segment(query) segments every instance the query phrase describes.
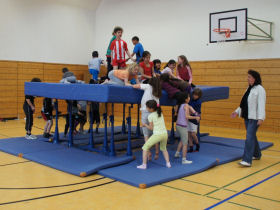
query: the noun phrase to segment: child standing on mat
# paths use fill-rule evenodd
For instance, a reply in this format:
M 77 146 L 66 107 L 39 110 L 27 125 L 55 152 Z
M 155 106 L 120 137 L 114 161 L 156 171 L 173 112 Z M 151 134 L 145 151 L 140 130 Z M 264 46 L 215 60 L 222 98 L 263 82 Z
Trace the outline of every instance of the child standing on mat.
M 155 100 L 159 105 L 159 100 L 161 96 L 162 92 L 161 86 L 159 78 L 155 77 L 154 77 L 150 79 L 148 84 L 141 84 L 133 85 L 134 88 L 136 88 L 144 90 L 144 93 L 141 100 L 141 118 L 142 124 L 149 124 L 148 117 L 150 114 L 150 113 L 147 109 L 146 105 L 147 101 L 151 100 Z M 142 127 L 142 129 L 144 137 L 145 142 L 147 142 L 152 133 L 147 127 Z M 156 150 L 155 159 L 158 159 L 159 151 L 159 146 L 160 145 L 156 144 Z M 150 151 L 149 150 L 149 161 L 152 157 L 151 158 L 152 155 Z
M 96 123 L 96 129 L 95 133 L 97 134 L 99 133 L 98 128 L 99 130 L 100 120 L 99 103 L 97 102 L 89 102 L 90 108 L 89 116 L 92 116 L 92 122 L 93 124 Z M 98 84 L 97 82 L 91 79 L 89 83 L 90 84 Z M 88 133 L 90 133 L 90 129 L 89 128 Z
M 138 169 L 147 169 L 148 152 L 150 148 L 154 145 L 158 143 L 160 143 L 160 150 L 162 151 L 164 158 L 166 162 L 166 167 L 170 168 L 171 166 L 169 159 L 169 155 L 166 147 L 167 145 L 168 134 L 166 128 L 164 119 L 161 108 L 158 103 L 154 100 L 150 100 L 146 102 L 146 104 L 147 110 L 151 113 L 148 117 L 149 125 L 147 124 L 143 124 L 145 127 L 153 131 L 153 134 L 144 145 L 142 148 L 143 150 L 143 161 L 141 165 L 137 166 Z
M 44 98 L 43 103 L 43 108 L 42 106 L 41 114 L 43 118 L 46 122 L 46 124 L 44 128 L 44 132 L 43 136 L 44 138 L 48 138 L 52 137 L 51 132 L 50 134 L 53 123 L 53 113 L 52 115 L 53 109 L 53 102 L 51 98 Z
M 100 67 L 102 63 L 103 65 L 103 60 L 97 57 L 99 56 L 97 51 L 93 51 L 92 54 L 92 59 L 89 61 L 88 66 L 89 71 L 92 76 L 92 79 L 97 80 L 98 80 L 98 76 L 100 71 Z
M 176 61 L 172 59 L 170 60 L 169 60 L 162 72 L 163 74 L 165 73 L 169 74 L 170 77 L 176 79 L 177 77 L 175 75 L 174 70 L 176 66 Z
M 31 134 L 31 132 L 33 124 L 33 115 L 35 111 L 34 96 L 26 95 L 25 94 L 25 99 L 24 101 L 23 108 L 26 118 L 25 126 L 26 134 L 25 138 L 28 139 L 32 140 L 37 139 L 37 137 Z M 38 78 L 34 78 L 30 81 L 33 82 L 40 82 L 42 81 Z
M 115 27 L 114 32 L 116 39 L 112 42 L 110 47 L 111 53 L 112 65 L 114 70 L 119 69 L 125 69 L 126 67 L 126 65 L 125 52 L 131 60 L 135 62 L 135 59 L 132 58 L 130 53 L 127 47 L 127 43 L 121 39 L 123 31 L 124 30 L 120 27 Z
M 187 128 L 188 124 L 188 120 L 193 119 L 197 121 L 197 123 L 200 119 L 200 117 L 198 116 L 191 116 L 191 113 L 195 113 L 195 112 L 192 107 L 188 105 L 188 104 L 190 100 L 189 94 L 186 92 L 185 92 L 180 100 L 180 103 L 182 103 L 179 107 L 177 120 L 176 125 L 176 130 L 180 137 L 180 141 L 178 145 L 177 150 L 175 154 L 175 157 L 180 157 L 180 153 L 181 149 L 183 150 L 182 163 L 183 164 L 190 164 L 193 162 L 186 159 L 187 154 L 188 142 L 188 132 Z
M 150 61 L 151 54 L 149 53 L 151 52 L 145 51 L 144 50 L 142 59 L 143 61 L 139 64 L 143 70 L 142 77 L 141 76 L 142 83 L 147 84 L 151 78 L 157 76 L 154 73 L 153 64 L 154 63 Z
M 193 152 L 193 145 L 195 142 L 196 147 L 195 151 L 198 152 L 200 148 L 200 145 L 197 136 L 198 121 L 191 119 L 188 122 L 188 127 L 189 137 L 189 143 L 190 147 L 189 148 L 189 152 Z M 192 93 L 192 98 L 189 103 L 190 106 L 200 115 L 201 115 L 201 105 L 202 103 L 200 99 L 202 95 L 202 93 L 201 89 L 197 88 L 195 88 Z
M 154 61 L 153 59 L 154 68 L 154 72 L 157 77 L 158 77 L 162 74 L 161 69 L 161 61 L 159 59 L 155 59 Z

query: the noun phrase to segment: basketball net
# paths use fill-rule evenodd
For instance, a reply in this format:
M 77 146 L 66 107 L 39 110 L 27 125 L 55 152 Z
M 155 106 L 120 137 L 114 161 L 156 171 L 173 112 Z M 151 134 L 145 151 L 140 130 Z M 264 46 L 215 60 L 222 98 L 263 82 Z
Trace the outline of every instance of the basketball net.
M 225 43 L 228 38 L 230 38 L 231 34 L 231 30 L 227 28 L 219 28 L 212 30 L 217 33 L 219 36 L 219 40 L 217 40 L 217 44 L 221 44 Z

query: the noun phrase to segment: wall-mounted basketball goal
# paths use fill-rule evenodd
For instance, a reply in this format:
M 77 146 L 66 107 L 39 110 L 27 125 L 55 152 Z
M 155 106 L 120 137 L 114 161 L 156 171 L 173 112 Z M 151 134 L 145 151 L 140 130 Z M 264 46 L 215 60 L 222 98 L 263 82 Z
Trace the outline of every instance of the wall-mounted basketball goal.
M 247 8 L 243 9 L 240 9 L 220 12 L 210 13 L 210 24 L 209 28 L 210 36 L 210 43 L 216 43 L 232 41 L 247 41 L 245 40 L 252 41 L 273 41 L 272 32 L 272 22 L 267 21 L 253 18 L 248 18 L 248 12 Z

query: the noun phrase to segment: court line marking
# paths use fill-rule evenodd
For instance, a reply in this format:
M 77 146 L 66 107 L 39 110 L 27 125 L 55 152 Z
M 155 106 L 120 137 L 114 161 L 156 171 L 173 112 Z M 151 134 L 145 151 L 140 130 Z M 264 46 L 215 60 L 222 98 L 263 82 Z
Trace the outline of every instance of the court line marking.
M 103 186 L 109 184 L 116 182 L 116 180 L 112 180 L 112 181 L 96 185 L 88 187 L 75 190 L 65 192 L 61 193 L 54 194 L 43 196 L 27 199 L 14 201 L 2 203 L 0 203 L 0 205 L 8 205 L 18 203 L 29 201 L 37 200 L 47 198 L 54 197 L 58 196 L 72 193 L 86 190 L 94 188 Z
M 14 165 L 28 162 L 32 162 L 28 160 L 25 161 L 18 162 L 12 163 L 11 163 L 0 165 L 0 167 Z
M 243 190 L 238 192 L 231 196 L 213 205 L 205 209 L 205 210 L 209 210 L 220 205 L 229 200 L 230 200 L 235 197 L 255 187 L 275 177 L 279 175 L 280 173 L 280 171 L 276 173 L 256 183 L 255 184 L 248 187 Z
M 95 179 L 82 182 L 69 184 L 61 185 L 48 186 L 44 187 L 40 187 L 26 188 L 1 188 L 0 186 L 0 190 L 26 190 L 41 189 L 45 189 L 54 188 L 65 187 L 77 185 L 88 183 L 104 179 L 107 177 L 99 177 L 101 178 L 97 178 Z

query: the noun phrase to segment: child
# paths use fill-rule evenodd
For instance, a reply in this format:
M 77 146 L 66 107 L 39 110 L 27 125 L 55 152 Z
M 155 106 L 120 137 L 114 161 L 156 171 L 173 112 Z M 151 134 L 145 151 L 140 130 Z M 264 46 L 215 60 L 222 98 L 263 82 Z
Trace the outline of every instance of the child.
M 161 74 L 161 61 L 159 59 L 155 59 L 154 61 L 153 59 L 154 68 L 154 72 L 157 77 L 159 77 Z
M 132 39 L 132 42 L 134 46 L 135 46 L 132 54 L 131 55 L 132 58 L 136 53 L 136 62 L 139 63 L 141 58 L 142 58 L 144 50 L 143 46 L 142 45 L 139 41 L 139 38 L 136 36 L 135 35 Z
M 114 31 L 112 33 L 113 37 L 112 37 L 108 46 L 106 55 L 107 61 L 107 75 L 106 79 L 108 79 L 108 75 L 111 70 L 113 70 L 113 67 L 111 63 L 112 63 L 111 56 L 111 50 L 110 48 L 112 43 L 116 38 Z
M 90 110 L 89 115 L 92 116 L 92 122 L 93 124 L 96 123 L 96 129 L 95 133 L 99 133 L 98 131 L 100 123 L 100 118 L 99 107 L 99 103 L 95 102 L 91 102 L 89 103 L 90 107 Z M 93 80 L 90 80 L 89 84 L 97 84 L 97 82 Z M 91 130 L 88 130 L 88 134 L 90 131 Z
M 25 125 L 26 134 L 25 138 L 30 140 L 37 139 L 37 137 L 33 135 L 31 135 L 31 132 L 33 124 L 33 114 L 35 111 L 34 96 L 26 95 L 25 96 L 25 101 L 24 99 L 23 109 L 26 116 L 26 120 Z M 38 78 L 34 78 L 30 81 L 33 82 L 40 82 L 42 81 Z
M 127 53 L 128 57 L 133 61 L 135 62 L 135 59 L 132 58 L 130 53 L 127 47 L 127 43 L 121 39 L 123 31 L 124 30 L 120 27 L 115 27 L 114 29 L 114 33 L 116 37 L 116 39 L 112 42 L 110 47 L 111 53 L 112 65 L 114 70 L 118 69 L 122 69 L 126 68 L 126 64 L 125 53 Z
M 78 112 L 77 101 L 72 101 L 66 100 L 67 104 L 67 109 L 69 112 L 69 105 L 72 104 L 72 113 L 71 113 L 68 112 L 66 116 L 66 122 L 64 132 L 64 136 L 65 138 L 68 132 L 68 130 L 70 126 L 70 113 L 71 115 L 71 117 L 72 121 L 71 119 L 72 129 L 72 133 L 76 134 L 75 126 L 75 122 L 79 121 L 78 120 L 78 116 L 77 114 Z
M 89 71 L 92 76 L 92 79 L 97 80 L 98 80 L 98 75 L 100 71 L 100 65 L 104 63 L 103 62 L 102 59 L 98 58 L 98 56 L 99 56 L 97 51 L 93 51 L 92 54 L 92 58 L 89 62 L 88 65 Z
M 119 85 L 124 86 L 133 86 L 130 84 L 131 80 L 134 80 L 136 84 L 138 84 L 140 83 L 138 79 L 138 73 L 143 71 L 142 70 L 140 66 L 139 65 L 139 64 L 134 63 L 130 65 L 128 69 L 124 70 L 114 70 L 110 72 L 108 76 L 109 76 L 110 81 L 107 80 L 103 83 L 101 84 L 106 84 L 106 83 Z
M 176 125 L 176 130 L 178 133 L 180 137 L 180 142 L 178 145 L 177 150 L 175 154 L 175 157 L 179 157 L 181 148 L 183 147 L 183 151 L 182 164 L 190 164 L 193 162 L 186 159 L 188 144 L 188 129 L 187 131 L 188 120 L 193 119 L 197 121 L 199 121 L 200 117 L 198 116 L 191 116 L 190 112 L 191 113 L 195 113 L 195 112 L 188 104 L 190 100 L 189 94 L 186 91 L 182 96 L 180 103 L 182 102 L 182 103 L 179 107 L 177 120 Z
M 59 82 L 64 83 L 68 83 L 66 82 L 71 83 L 76 82 L 76 78 L 74 74 L 74 73 L 69 71 L 68 68 L 67 69 L 66 67 L 62 69 L 63 76 L 61 81 Z
M 53 102 L 51 98 L 44 98 L 43 102 L 43 106 L 41 112 L 41 114 L 43 118 L 46 122 L 46 124 L 44 128 L 44 132 L 43 137 L 45 138 L 49 138 L 53 136 L 50 134 L 53 123 L 53 114 L 52 116 L 53 108 Z
M 78 114 L 77 112 L 79 118 L 78 120 L 78 124 L 80 124 L 79 133 L 84 134 L 85 134 L 84 127 L 84 126 L 87 121 L 87 102 L 85 101 L 78 101 L 77 106 L 78 110 Z
M 148 118 L 149 124 L 150 125 L 144 124 L 142 125 L 148 128 L 148 129 L 153 130 L 153 134 L 144 145 L 142 148 L 143 150 L 143 160 L 142 165 L 137 166 L 138 169 L 146 169 L 147 167 L 148 150 L 154 145 L 158 143 L 160 143 L 160 149 L 162 152 L 166 162 L 166 167 L 170 168 L 171 166 L 169 159 L 169 156 L 166 147 L 167 143 L 168 135 L 165 125 L 164 119 L 161 108 L 160 107 L 158 103 L 154 100 L 150 100 L 146 102 L 146 104 L 147 110 L 151 113 Z
M 143 70 L 142 77 L 141 76 L 142 83 L 147 84 L 149 80 L 150 79 L 152 79 L 150 78 L 157 76 L 154 73 L 153 66 L 153 62 L 150 61 L 151 54 L 147 51 L 144 51 L 143 54 L 143 61 L 139 64 Z
M 141 100 L 141 118 L 142 124 L 148 124 L 148 116 L 150 115 L 150 111 L 149 113 L 146 106 L 146 102 L 150 100 L 155 100 L 159 105 L 159 100 L 161 96 L 162 93 L 161 86 L 159 78 L 155 77 L 154 77 L 150 79 L 148 84 L 141 84 L 133 85 L 134 88 L 136 88 L 144 90 L 144 93 Z M 147 128 L 146 127 L 142 127 L 142 128 L 145 141 L 146 143 L 147 141 L 151 135 L 151 131 Z M 155 159 L 158 159 L 159 152 L 159 148 L 157 143 L 156 146 L 156 150 Z M 151 159 L 151 154 L 149 151 L 149 159 Z
M 189 152 L 193 152 L 193 145 L 194 141 L 196 145 L 196 150 L 194 151 L 198 152 L 200 148 L 199 142 L 196 134 L 197 132 L 198 122 L 195 120 L 189 120 L 188 122 L 188 126 L 189 138 L 190 149 Z M 201 89 L 197 88 L 193 89 L 192 98 L 189 104 L 200 116 L 201 113 L 201 101 L 200 99 L 202 95 L 202 93 Z
M 188 82 L 189 85 L 192 85 L 192 81 L 193 79 L 192 74 L 192 70 L 190 65 L 186 57 L 187 56 L 182 55 L 178 57 L 177 73 L 177 78 L 178 78 L 187 82 Z
M 176 66 L 176 61 L 174 60 L 169 60 L 169 61 L 166 65 L 163 71 L 161 72 L 163 73 L 167 73 L 169 74 L 171 78 L 177 78 L 174 73 L 174 70 Z

